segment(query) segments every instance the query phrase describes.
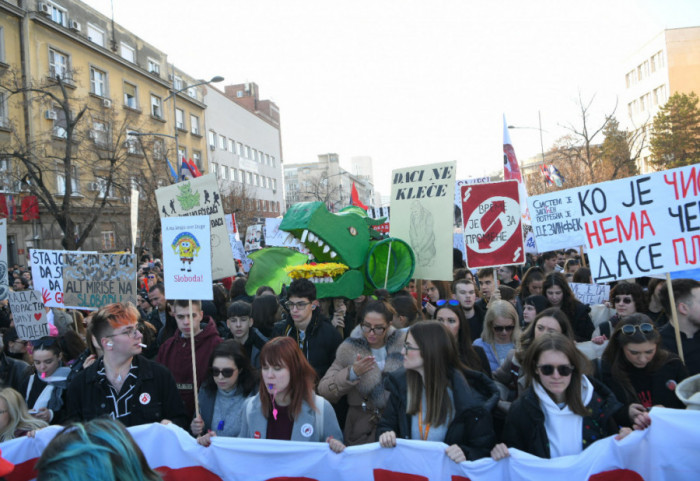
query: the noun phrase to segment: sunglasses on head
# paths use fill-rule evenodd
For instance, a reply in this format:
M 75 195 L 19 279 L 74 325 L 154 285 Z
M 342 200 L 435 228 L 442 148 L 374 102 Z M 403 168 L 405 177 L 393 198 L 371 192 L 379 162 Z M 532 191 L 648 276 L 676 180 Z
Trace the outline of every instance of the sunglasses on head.
M 629 336 L 634 335 L 637 328 L 643 334 L 648 334 L 654 331 L 654 326 L 649 323 L 643 323 L 638 325 L 634 325 L 628 324 L 621 327 L 621 332 Z
M 441 299 L 436 302 L 437 307 L 443 306 L 447 304 L 451 306 L 459 306 L 459 301 L 457 300 L 451 299 L 449 300 Z
M 557 370 L 560 376 L 566 377 L 571 375 L 574 370 L 574 367 L 569 365 L 558 365 L 556 366 L 548 364 L 543 365 L 539 365 L 538 369 L 541 375 L 548 376 L 553 375 L 555 369 Z
M 34 349 L 42 349 L 46 347 L 49 347 L 55 344 L 56 340 L 56 338 L 50 337 L 48 338 L 43 338 L 38 340 L 34 340 L 30 341 Z
M 229 378 L 233 376 L 235 369 L 231 368 L 217 369 L 219 368 L 210 368 L 210 371 L 213 377 L 217 377 L 221 375 L 225 378 Z
M 493 327 L 494 331 L 499 332 L 510 332 L 514 330 L 514 326 L 512 325 L 508 326 L 495 326 Z
M 630 304 L 634 301 L 633 300 L 631 297 L 627 297 L 615 296 L 614 301 L 615 304 L 622 302 L 622 303 L 626 304 Z

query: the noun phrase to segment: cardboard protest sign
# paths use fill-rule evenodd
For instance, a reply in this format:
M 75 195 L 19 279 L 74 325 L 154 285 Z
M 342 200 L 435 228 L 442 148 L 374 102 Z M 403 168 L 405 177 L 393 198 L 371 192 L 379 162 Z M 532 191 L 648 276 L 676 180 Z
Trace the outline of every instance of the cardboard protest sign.
M 464 179 L 460 179 L 456 180 L 455 184 L 454 201 L 454 217 L 455 225 L 463 227 L 462 220 L 462 210 L 461 191 L 461 187 L 465 185 L 481 184 L 490 183 L 490 177 L 486 177 L 481 177 Z
M 694 268 L 700 265 L 700 164 L 550 193 L 530 198 L 531 211 L 538 249 L 543 251 L 584 245 L 588 250 L 589 262 L 594 282 L 605 282 Z
M 63 286 L 63 274 L 64 256 L 68 251 L 51 250 L 41 249 L 30 249 L 30 261 L 33 284 L 33 287 L 41 292 L 42 298 L 45 306 L 50 307 L 78 307 L 64 305 Z
M 192 216 L 190 217 L 173 217 L 161 219 L 162 231 L 164 274 L 164 284 L 168 299 L 197 300 L 213 300 L 210 234 L 210 222 L 208 216 Z
M 261 249 L 262 247 L 261 243 L 263 239 L 262 234 L 263 228 L 263 224 L 256 224 L 247 227 L 246 231 L 245 240 L 245 248 L 246 252 L 250 252 Z
M 210 219 L 210 226 L 211 238 L 210 242 L 212 259 L 212 279 L 218 279 L 236 275 L 236 264 L 232 257 L 230 244 L 216 178 L 214 174 L 208 174 L 192 179 L 183 181 L 173 185 L 161 188 L 156 190 L 156 197 L 161 218 L 208 215 Z
M 297 250 L 301 249 L 302 245 L 298 239 L 288 232 L 283 231 L 279 229 L 282 219 L 280 218 L 265 218 L 264 238 L 266 247 L 272 246 L 293 248 Z
M 49 327 L 42 299 L 41 292 L 34 290 L 23 290 L 25 291 L 11 292 L 9 294 L 10 309 L 12 311 L 14 324 L 19 339 L 26 340 L 36 340 L 49 335 Z
M 234 259 L 240 260 L 243 268 L 244 272 L 249 272 L 252 266 L 252 260 L 249 259 L 243 245 L 242 241 L 238 240 L 232 244 L 232 248 L 233 254 Z
M 452 280 L 452 236 L 454 221 L 454 196 L 456 168 L 455 161 L 399 169 L 392 171 L 392 183 L 390 211 L 390 236 L 405 240 L 413 250 L 416 261 L 414 277 L 419 279 Z
M 477 268 L 524 263 L 525 258 L 519 200 L 518 181 L 508 181 L 462 186 L 462 205 L 464 232 L 464 243 L 467 264 L 469 268 Z
M 610 285 L 606 284 L 592 284 L 576 283 L 570 282 L 569 285 L 572 289 L 577 299 L 581 302 L 588 305 L 602 304 L 609 300 L 610 290 Z
M 136 305 L 136 256 L 132 254 L 103 254 L 68 251 L 64 253 L 63 277 L 64 297 L 64 304 L 93 310 L 98 309 L 108 304 L 120 302 L 124 303 L 130 302 Z
M 9 286 L 7 250 L 7 223 L 6 219 L 0 219 L 0 302 L 8 298 Z

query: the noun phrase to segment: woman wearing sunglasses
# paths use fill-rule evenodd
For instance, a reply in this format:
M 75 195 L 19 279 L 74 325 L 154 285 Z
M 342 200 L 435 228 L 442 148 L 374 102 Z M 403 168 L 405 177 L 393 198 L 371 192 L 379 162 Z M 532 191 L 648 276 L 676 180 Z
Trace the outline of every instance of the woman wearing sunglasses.
M 191 423 L 191 431 L 197 438 L 198 443 L 204 446 L 210 446 L 212 436 L 220 436 L 237 437 L 240 433 L 241 427 L 242 409 L 245 399 L 252 395 L 258 383 L 258 373 L 253 369 L 247 356 L 238 342 L 234 340 L 227 340 L 218 345 L 212 353 L 209 363 L 209 372 L 199 391 L 200 413 Z
M 519 320 L 518 314 L 514 307 L 510 302 L 501 300 L 493 300 L 489 305 L 484 320 L 484 328 L 480 338 L 474 341 L 474 345 L 482 348 L 485 352 L 488 359 L 492 372 L 497 370 L 502 363 L 506 360 L 507 355 L 514 347 L 520 335 Z
M 687 370 L 677 355 L 662 348 L 660 334 L 648 317 L 643 314 L 634 314 L 627 317 L 618 324 L 603 354 L 600 368 L 602 381 L 611 388 L 617 399 L 627 406 L 627 411 L 631 419 L 655 406 L 684 409 L 684 405 L 675 394 L 675 386 L 688 376 Z
M 605 335 L 608 340 L 620 321 L 636 313 L 644 313 L 647 308 L 647 302 L 642 287 L 635 283 L 627 282 L 620 282 L 611 289 L 610 294 L 610 304 L 615 310 L 615 314 L 607 321 L 603 322 L 598 326 L 596 331 L 592 336 Z
M 64 403 L 66 383 L 46 382 L 57 370 L 62 364 L 62 355 L 57 337 L 44 337 L 38 340 L 31 341 L 34 373 L 29 376 L 24 383 L 21 391 L 24 396 L 31 413 L 37 418 L 51 424 L 61 424 Z
M 391 394 L 377 430 L 378 440 L 382 447 L 395 447 L 397 438 L 444 442 L 449 447 L 444 451 L 452 461 L 459 462 L 474 460 L 487 456 L 495 441 L 495 435 L 490 414 L 484 407 L 480 396 L 476 395 L 460 372 L 461 364 L 455 339 L 443 325 L 435 321 L 422 321 L 410 326 L 404 346 L 404 369 L 389 374 L 384 385 Z
M 621 439 L 632 431 L 628 428 L 619 429 L 613 416 L 623 407 L 608 388 L 584 375 L 588 361 L 576 347 L 573 341 L 561 334 L 554 332 L 536 338 L 526 352 L 523 367 L 529 386 L 521 398 L 513 403 L 508 414 L 503 434 L 504 443 L 496 445 L 491 452 L 492 458 L 496 460 L 509 456 L 508 446 L 544 458 L 551 458 L 579 454 L 596 440 L 619 433 L 617 439 Z
M 401 352 L 405 338 L 405 332 L 397 330 L 390 324 L 396 313 L 389 303 L 381 300 L 371 300 L 365 306 L 361 323 L 353 329 L 350 335 L 338 348 L 334 362 L 319 383 L 318 393 L 332 403 L 336 403 L 347 394 L 348 410 L 344 431 L 345 442 L 348 446 L 370 443 L 376 440 L 375 431 L 389 395 L 382 386 L 385 375 L 402 367 L 403 357 Z

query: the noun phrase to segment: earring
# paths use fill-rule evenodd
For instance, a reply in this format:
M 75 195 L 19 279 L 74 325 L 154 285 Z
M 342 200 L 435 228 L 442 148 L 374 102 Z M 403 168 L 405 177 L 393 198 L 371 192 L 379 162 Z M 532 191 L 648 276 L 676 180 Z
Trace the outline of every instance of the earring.
M 107 346 L 111 347 L 113 346 L 113 342 L 109 341 L 107 344 Z

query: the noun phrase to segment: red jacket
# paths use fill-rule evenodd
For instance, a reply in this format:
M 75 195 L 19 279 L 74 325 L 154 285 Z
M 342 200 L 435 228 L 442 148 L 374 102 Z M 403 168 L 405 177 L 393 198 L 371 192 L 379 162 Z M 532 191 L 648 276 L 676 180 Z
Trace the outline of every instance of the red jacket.
M 190 419 L 194 418 L 195 411 L 191 349 L 189 338 L 184 338 L 178 328 L 173 336 L 166 341 L 160 348 L 156 360 L 170 370 L 174 378 Z M 218 335 L 215 322 L 209 316 L 205 316 L 202 324 L 206 324 L 200 333 L 195 336 L 195 352 L 197 372 L 197 391 L 208 374 L 208 366 L 210 357 L 215 347 L 223 341 Z

